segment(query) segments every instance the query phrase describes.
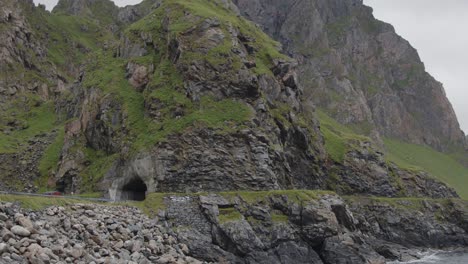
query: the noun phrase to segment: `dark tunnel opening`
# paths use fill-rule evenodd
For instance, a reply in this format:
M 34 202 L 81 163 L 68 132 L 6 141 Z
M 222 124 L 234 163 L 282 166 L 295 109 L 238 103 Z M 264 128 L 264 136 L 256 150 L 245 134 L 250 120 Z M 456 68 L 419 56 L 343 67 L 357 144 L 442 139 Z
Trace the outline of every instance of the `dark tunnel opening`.
M 125 185 L 122 190 L 123 196 L 124 199 L 129 200 L 140 201 L 144 201 L 146 198 L 147 187 L 145 183 L 139 178 L 135 178 Z

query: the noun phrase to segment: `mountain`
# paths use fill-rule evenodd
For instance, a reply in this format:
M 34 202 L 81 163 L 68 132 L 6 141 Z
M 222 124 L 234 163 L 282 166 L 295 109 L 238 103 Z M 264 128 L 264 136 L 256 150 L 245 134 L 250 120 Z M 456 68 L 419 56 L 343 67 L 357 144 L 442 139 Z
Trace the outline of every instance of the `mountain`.
M 364 6 L 360 0 L 344 1 L 295 1 L 235 0 L 243 15 L 257 23 L 272 37 L 282 43 L 285 51 L 300 62 L 299 82 L 308 88 L 307 100 L 321 108 L 341 123 L 352 126 L 376 139 L 386 137 L 397 138 L 412 143 L 428 145 L 439 150 L 445 150 L 453 146 L 465 145 L 465 139 L 451 105 L 446 96 L 442 85 L 428 74 L 415 49 L 405 40 L 396 34 L 393 26 L 377 20 L 373 17 L 371 8 Z
M 395 33 L 391 26 L 374 19 L 371 10 L 359 1 L 308 1 L 147 0 L 137 5 L 120 8 L 108 0 L 61 0 L 51 13 L 33 5 L 32 0 L 1 0 L 0 81 L 0 182 L 1 190 L 36 192 L 56 190 L 69 194 L 105 197 L 120 201 L 129 199 L 167 226 L 190 227 L 173 234 L 193 251 L 192 256 L 205 261 L 241 263 L 300 263 L 312 259 L 317 263 L 338 263 L 349 258 L 364 263 L 382 263 L 387 259 L 414 258 L 409 248 L 458 246 L 466 244 L 466 203 L 458 197 L 468 197 L 464 187 L 468 174 L 465 137 L 441 85 L 426 73 L 415 49 Z M 418 216 L 420 221 L 416 227 L 409 226 Z
M 459 163 L 466 164 L 466 139 L 460 127 L 453 109 L 445 94 L 442 85 L 426 72 L 417 52 L 409 43 L 397 34 L 392 26 L 373 17 L 371 8 L 363 5 L 361 0 L 349 1 L 269 1 L 257 0 L 253 1 L 235 0 L 234 2 L 245 17 L 259 24 L 266 33 L 283 44 L 283 51 L 299 62 L 298 82 L 305 88 L 303 104 L 313 104 L 320 110 L 355 133 L 371 137 L 376 144 L 386 153 L 386 160 L 398 164 L 400 168 L 423 170 L 429 171 L 431 175 L 453 186 L 463 185 L 468 172 Z M 336 137 L 328 135 L 328 141 L 336 141 Z M 439 151 L 446 153 L 451 157 L 440 155 Z M 456 190 L 465 195 L 462 187 Z M 326 138 L 328 133 L 322 129 Z

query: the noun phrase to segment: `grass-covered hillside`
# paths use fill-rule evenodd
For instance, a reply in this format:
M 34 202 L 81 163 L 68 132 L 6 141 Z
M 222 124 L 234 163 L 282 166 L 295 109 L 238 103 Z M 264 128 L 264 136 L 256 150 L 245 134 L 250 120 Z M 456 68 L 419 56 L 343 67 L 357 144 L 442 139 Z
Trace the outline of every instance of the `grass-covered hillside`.
M 384 141 L 384 149 L 385 159 L 389 162 L 393 163 L 402 169 L 412 172 L 425 171 L 432 177 L 445 183 L 456 190 L 459 195 L 464 199 L 468 199 L 468 171 L 468 167 L 464 166 L 461 161 L 465 154 L 460 152 L 454 153 L 443 153 L 426 146 L 406 143 L 401 140 L 386 138 Z M 359 142 L 373 142 L 369 137 L 361 135 L 362 131 L 355 128 L 342 125 L 326 114 L 324 110 L 318 110 L 318 114 L 321 124 L 321 130 L 324 137 L 326 150 L 330 158 L 336 162 L 341 163 L 345 162 L 346 154 L 354 149 L 359 148 Z
M 385 139 L 385 146 L 387 149 L 387 157 L 390 162 L 393 162 L 402 168 L 410 170 L 422 170 L 427 172 L 432 176 L 453 187 L 462 198 L 468 199 L 468 168 L 464 166 L 449 154 L 439 152 L 429 147 L 418 145 L 405 143 L 399 140 L 391 139 Z

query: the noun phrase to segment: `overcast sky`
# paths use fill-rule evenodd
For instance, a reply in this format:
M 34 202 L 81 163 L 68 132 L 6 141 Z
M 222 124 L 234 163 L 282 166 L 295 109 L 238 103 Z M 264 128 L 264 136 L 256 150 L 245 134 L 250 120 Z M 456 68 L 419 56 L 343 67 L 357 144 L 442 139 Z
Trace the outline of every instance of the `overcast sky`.
M 120 6 L 131 5 L 142 2 L 142 0 L 113 0 L 116 5 Z M 35 3 L 41 3 L 46 5 L 48 10 L 50 10 L 57 4 L 58 0 L 34 0 Z
M 468 22 L 468 0 L 364 0 L 365 4 L 374 8 L 374 15 L 379 19 L 392 24 L 398 33 L 410 42 L 418 51 L 426 66 L 426 70 L 438 80 L 443 83 L 448 97 L 454 107 L 463 130 L 468 133 L 468 87 L 467 83 L 468 77 L 468 36 L 467 32 Z
M 419 52 L 428 72 L 432 74 L 435 78 L 443 83 L 448 96 L 454 107 L 463 130 L 468 133 L 468 91 L 465 76 L 468 76 L 468 35 L 466 30 L 468 26 L 468 0 L 364 0 L 364 3 L 374 8 L 374 15 L 379 19 L 392 24 L 398 33 L 408 40 Z M 141 0 L 113 0 L 117 5 L 122 6 L 141 2 Z M 37 3 L 43 3 L 51 10 L 58 0 L 33 0 Z

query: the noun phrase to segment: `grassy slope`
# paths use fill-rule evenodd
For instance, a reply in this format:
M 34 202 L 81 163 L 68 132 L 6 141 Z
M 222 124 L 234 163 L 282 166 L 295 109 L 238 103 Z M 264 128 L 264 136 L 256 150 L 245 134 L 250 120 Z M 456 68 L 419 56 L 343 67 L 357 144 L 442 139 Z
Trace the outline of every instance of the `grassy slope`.
M 387 159 L 402 168 L 413 170 L 418 169 L 426 171 L 431 175 L 453 187 L 462 198 L 468 199 L 468 189 L 465 187 L 468 186 L 468 168 L 459 163 L 459 162 L 448 154 L 438 152 L 426 146 L 404 143 L 400 141 L 392 139 L 386 139 L 385 143 L 387 150 Z
M 112 52 L 100 51 L 100 43 L 112 41 L 112 36 L 99 28 L 95 21 L 85 17 L 71 16 L 58 12 L 51 14 L 38 10 L 29 11 L 28 19 L 31 24 L 42 25 L 35 32 L 38 39 L 43 38 L 43 32 L 48 31 L 48 57 L 60 69 L 69 64 L 81 65 L 91 53 L 94 59 L 88 66 L 84 87 L 101 89 L 104 93 L 112 96 L 122 103 L 124 110 L 127 114 L 127 126 L 130 130 L 127 139 L 131 144 L 134 152 L 150 147 L 163 140 L 169 135 L 180 132 L 191 126 L 200 125 L 214 128 L 231 129 L 250 119 L 251 111 L 244 103 L 232 100 L 215 101 L 208 97 L 202 98 L 201 102 L 196 104 L 187 99 L 182 90 L 183 83 L 174 66 L 168 61 L 166 52 L 163 48 L 159 53 L 152 52 L 148 56 L 132 59 L 137 63 L 145 65 L 154 64 L 156 69 L 150 85 L 150 91 L 144 94 L 138 92 L 129 85 L 125 77 L 126 60 L 113 57 Z M 42 177 L 38 182 L 42 187 L 46 187 L 48 172 L 54 169 L 60 156 L 61 146 L 63 142 L 63 123 L 58 124 L 52 103 L 46 103 L 37 108 L 34 102 L 32 108 L 24 110 L 20 107 L 10 107 L 8 115 L 14 116 L 23 123 L 25 128 L 0 137 L 0 153 L 10 153 L 17 152 L 20 144 L 41 133 L 46 133 L 58 128 L 58 137 L 46 151 L 39 168 Z M 265 64 L 269 63 L 272 57 L 282 57 L 275 48 L 277 44 L 251 24 L 216 5 L 200 0 L 188 3 L 184 1 L 166 1 L 167 6 L 173 7 L 172 34 L 178 34 L 194 25 L 186 21 L 181 8 L 189 10 L 198 17 L 219 17 L 223 24 L 230 23 L 240 26 L 248 34 L 258 37 L 259 41 L 255 42 L 259 50 L 259 71 L 265 71 Z M 102 176 L 116 158 L 116 155 L 109 156 L 99 151 L 86 148 L 82 150 L 91 164 L 82 174 L 85 191 L 92 191 L 92 187 Z M 164 36 L 161 24 L 162 19 L 165 15 L 165 9 L 161 8 L 157 11 L 129 28 L 129 34 L 139 35 L 142 30 Z M 148 98 L 159 100 L 166 106 L 160 111 L 165 115 L 159 123 L 146 116 L 144 105 Z M 224 45 L 219 50 L 215 49 L 205 56 L 195 56 L 211 63 L 221 62 L 217 55 L 224 52 Z M 176 105 L 185 107 L 185 115 L 178 119 L 171 116 Z M 159 39 L 161 46 L 166 46 L 164 40 Z M 31 79 L 38 79 L 36 75 Z M 18 105 L 25 104 L 20 101 Z
M 15 130 L 8 133 L 0 132 L 0 153 L 14 153 L 26 145 L 27 140 L 37 135 L 51 131 L 55 126 L 56 118 L 54 112 L 54 108 L 52 103 L 40 103 L 40 101 L 29 97 L 23 97 L 18 99 L 13 105 L 13 107 L 8 109 L 0 115 L 8 119 L 13 119 L 12 116 L 14 116 L 14 120 L 21 123 L 21 129 Z
M 468 186 L 468 168 L 464 166 L 459 162 L 461 153 L 453 154 L 442 153 L 434 150 L 430 147 L 406 143 L 393 139 L 385 139 L 386 153 L 386 158 L 389 162 L 393 162 L 400 168 L 411 171 L 426 171 L 432 176 L 454 188 L 462 198 L 468 199 L 468 189 L 465 187 Z M 353 127 L 348 127 L 340 124 L 319 109 L 318 114 L 321 125 L 321 130 L 324 137 L 326 149 L 331 159 L 342 164 L 344 160 L 347 152 L 353 148 L 357 141 L 370 141 L 370 139 L 359 135 Z
M 336 162 L 343 163 L 347 152 L 353 149 L 359 142 L 366 141 L 371 141 L 371 139 L 365 136 L 360 135 L 352 130 L 352 129 L 342 125 L 332 118 L 327 115 L 324 111 L 318 110 L 317 112 L 325 142 L 325 147 L 330 158 Z

